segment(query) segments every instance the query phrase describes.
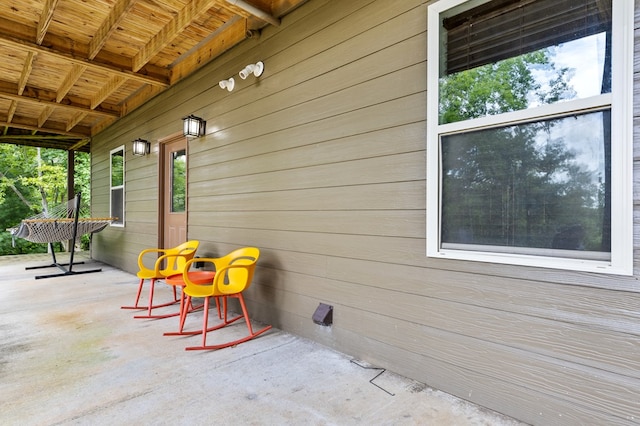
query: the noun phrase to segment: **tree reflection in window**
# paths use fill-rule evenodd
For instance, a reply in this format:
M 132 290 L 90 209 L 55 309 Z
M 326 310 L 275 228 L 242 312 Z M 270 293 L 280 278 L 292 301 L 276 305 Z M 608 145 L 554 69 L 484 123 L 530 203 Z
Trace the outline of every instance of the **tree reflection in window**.
M 519 125 L 442 136 L 442 244 L 464 244 L 591 251 L 595 252 L 608 251 L 609 235 L 602 226 L 606 208 L 605 197 L 605 146 L 610 143 L 603 129 L 603 111 Z
M 186 151 L 183 149 L 172 153 L 171 164 L 171 212 L 179 213 L 180 212 L 185 212 L 186 208 Z

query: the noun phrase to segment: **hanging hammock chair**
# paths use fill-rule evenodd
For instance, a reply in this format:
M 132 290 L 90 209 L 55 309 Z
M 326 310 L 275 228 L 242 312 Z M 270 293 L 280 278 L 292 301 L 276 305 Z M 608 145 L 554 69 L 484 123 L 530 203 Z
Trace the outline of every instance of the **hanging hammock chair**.
M 80 240 L 82 235 L 100 232 L 115 218 L 95 218 L 85 217 L 81 210 L 81 196 L 79 192 L 74 198 L 47 211 L 23 220 L 18 226 L 8 229 L 14 239 L 20 238 L 37 243 L 48 243 L 53 257 L 53 264 L 40 267 L 31 267 L 26 269 L 34 269 L 55 266 L 63 270 L 63 274 L 36 276 L 36 279 L 79 273 L 97 272 L 101 270 L 95 270 L 76 272 L 72 271 L 75 243 Z M 59 264 L 56 259 L 52 243 L 71 240 L 70 264 Z M 62 266 L 69 265 L 68 269 Z

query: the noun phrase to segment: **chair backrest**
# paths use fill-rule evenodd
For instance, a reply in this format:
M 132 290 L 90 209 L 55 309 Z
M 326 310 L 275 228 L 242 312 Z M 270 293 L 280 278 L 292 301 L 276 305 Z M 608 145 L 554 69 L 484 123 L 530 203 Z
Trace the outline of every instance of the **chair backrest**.
M 225 294 L 233 294 L 241 292 L 247 289 L 251 284 L 256 265 L 259 255 L 259 249 L 252 247 L 241 248 L 229 254 L 232 255 L 226 270 L 224 280 L 220 279 L 216 280 L 217 293 Z
M 240 293 L 248 288 L 252 281 L 256 264 L 260 254 L 260 249 L 253 247 L 244 247 L 235 250 L 224 256 L 219 258 L 200 258 L 196 260 L 206 263 L 213 263 L 215 267 L 216 271 L 212 285 L 209 285 L 211 291 L 210 295 L 227 295 Z M 200 291 L 204 289 L 202 284 L 195 284 L 190 281 L 188 277 L 187 271 L 184 271 L 184 279 L 187 289 L 192 286 L 199 285 Z M 193 259 L 186 264 L 189 265 L 197 259 Z
M 167 276 L 181 273 L 184 271 L 186 263 L 194 257 L 199 244 L 199 240 L 190 240 L 175 247 L 165 250 L 166 262 L 164 269 L 161 271 L 163 275 Z
M 255 247 L 244 247 L 234 250 L 222 258 L 227 259 L 226 264 L 229 264 L 240 259 L 247 259 L 257 261 L 260 254 L 260 250 Z

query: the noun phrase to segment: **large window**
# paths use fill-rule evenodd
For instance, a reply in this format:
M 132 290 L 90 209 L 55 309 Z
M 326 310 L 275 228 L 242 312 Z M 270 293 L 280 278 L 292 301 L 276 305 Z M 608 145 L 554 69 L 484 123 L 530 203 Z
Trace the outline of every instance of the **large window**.
M 111 223 L 112 226 L 124 226 L 124 193 L 125 186 L 124 165 L 124 145 L 110 151 L 110 211 L 111 217 L 115 218 Z
M 631 119 L 633 15 L 633 1 L 629 0 L 440 0 L 429 7 L 428 98 L 428 132 L 427 255 L 436 257 L 627 274 L 632 274 L 632 128 Z

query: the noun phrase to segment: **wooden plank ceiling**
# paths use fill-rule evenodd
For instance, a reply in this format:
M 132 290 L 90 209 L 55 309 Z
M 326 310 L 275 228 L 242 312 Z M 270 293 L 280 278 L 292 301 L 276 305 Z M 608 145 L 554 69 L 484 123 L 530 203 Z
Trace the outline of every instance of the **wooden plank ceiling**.
M 279 25 L 279 19 L 306 0 L 22 0 L 0 2 L 0 142 L 89 152 L 92 136 L 177 82 L 266 25 Z

